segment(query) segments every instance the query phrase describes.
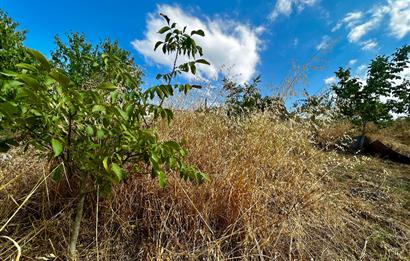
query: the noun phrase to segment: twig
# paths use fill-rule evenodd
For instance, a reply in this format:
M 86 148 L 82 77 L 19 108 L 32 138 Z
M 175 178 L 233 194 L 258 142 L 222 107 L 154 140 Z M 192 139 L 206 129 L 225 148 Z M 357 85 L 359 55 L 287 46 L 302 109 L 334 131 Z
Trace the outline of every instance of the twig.
M 96 218 L 95 231 L 96 237 L 95 235 L 96 247 L 97 261 L 99 261 L 99 253 L 98 236 L 98 221 L 99 205 L 99 185 L 97 185 L 97 194 L 96 211 Z

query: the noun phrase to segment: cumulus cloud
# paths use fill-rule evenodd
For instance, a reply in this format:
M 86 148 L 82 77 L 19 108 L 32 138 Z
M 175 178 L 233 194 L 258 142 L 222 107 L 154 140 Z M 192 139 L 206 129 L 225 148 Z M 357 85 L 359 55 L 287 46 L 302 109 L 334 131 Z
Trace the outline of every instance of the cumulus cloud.
M 318 1 L 319 0 L 277 0 L 275 6 L 273 10 L 269 16 L 269 19 L 273 21 L 274 20 L 280 15 L 289 16 L 293 11 L 296 8 L 298 12 L 300 12 L 307 6 L 311 6 L 315 5 Z
M 173 57 L 166 55 L 159 51 L 154 52 L 153 46 L 161 37 L 157 32 L 164 24 L 163 19 L 157 15 L 161 12 L 166 14 L 174 21 L 181 26 L 188 25 L 187 30 L 191 30 L 202 29 L 205 33 L 205 38 L 197 37 L 196 40 L 199 45 L 203 47 L 204 53 L 204 58 L 210 62 L 212 66 L 198 66 L 198 73 L 201 78 L 206 79 L 216 79 L 220 73 L 220 69 L 225 66 L 230 68 L 230 72 L 238 82 L 244 82 L 250 80 L 255 73 L 257 65 L 260 59 L 259 53 L 261 46 L 260 34 L 264 31 L 263 27 L 252 28 L 251 26 L 234 21 L 213 19 L 208 18 L 201 20 L 179 8 L 181 7 L 166 5 L 158 5 L 155 13 L 148 14 L 147 22 L 147 26 L 144 39 L 137 39 L 132 42 L 133 47 L 145 57 L 149 61 L 166 66 L 172 67 L 173 61 Z

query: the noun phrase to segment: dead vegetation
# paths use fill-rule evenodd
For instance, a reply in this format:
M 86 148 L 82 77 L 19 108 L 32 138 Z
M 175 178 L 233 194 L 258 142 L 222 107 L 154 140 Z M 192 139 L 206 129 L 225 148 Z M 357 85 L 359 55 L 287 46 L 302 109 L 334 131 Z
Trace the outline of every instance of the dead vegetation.
M 116 188 L 111 200 L 99 199 L 95 195 L 87 199 L 78 248 L 83 260 L 168 260 L 346 260 L 408 260 L 410 256 L 410 219 L 410 193 L 409 166 L 362 156 L 343 155 L 333 151 L 323 151 L 311 144 L 312 135 L 303 123 L 292 122 L 274 122 L 266 115 L 257 114 L 244 122 L 235 122 L 217 114 L 179 112 L 170 127 L 159 123 L 158 129 L 163 139 L 172 138 L 182 142 L 189 151 L 188 161 L 196 165 L 211 178 L 200 187 L 185 182 L 176 177 L 170 177 L 167 188 L 162 189 L 145 173 L 137 173 Z M 11 154 L 12 158 L 1 161 L 0 184 L 0 235 L 10 237 L 21 249 L 22 260 L 65 260 L 75 199 L 68 196 L 77 187 L 64 181 L 57 184 L 47 177 L 49 171 L 45 162 L 32 151 L 24 152 L 17 147 Z M 12 241 L 0 238 L 0 260 L 12 260 L 19 253 Z M 335 129 L 334 133 L 345 133 Z

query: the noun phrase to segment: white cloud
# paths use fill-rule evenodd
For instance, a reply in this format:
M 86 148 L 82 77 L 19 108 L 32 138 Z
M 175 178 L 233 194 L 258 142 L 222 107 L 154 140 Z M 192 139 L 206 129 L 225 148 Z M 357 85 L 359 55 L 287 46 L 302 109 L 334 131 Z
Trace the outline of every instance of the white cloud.
M 347 63 L 351 66 L 352 66 L 357 63 L 357 59 L 353 59 L 351 60 Z
M 331 85 L 337 83 L 337 80 L 335 76 L 331 76 L 333 77 L 326 78 L 324 81 L 326 85 Z
M 137 39 L 132 42 L 133 47 L 144 56 L 148 60 L 159 64 L 171 67 L 173 63 L 173 57 L 164 54 L 160 51 L 154 52 L 153 48 L 155 43 L 162 38 L 157 32 L 164 24 L 163 19 L 156 14 L 162 12 L 168 16 L 180 26 L 188 25 L 187 30 L 191 30 L 202 29 L 205 33 L 205 37 L 197 37 L 196 40 L 199 45 L 203 47 L 204 53 L 204 58 L 210 62 L 212 66 L 198 65 L 198 73 L 201 78 L 216 79 L 220 73 L 220 69 L 225 66 L 230 68 L 230 72 L 238 82 L 244 82 L 250 80 L 255 73 L 257 65 L 260 59 L 259 53 L 261 46 L 260 34 L 265 29 L 262 27 L 253 28 L 248 25 L 229 20 L 207 19 L 201 20 L 190 14 L 185 12 L 180 8 L 176 6 L 164 5 L 158 5 L 155 13 L 148 14 L 147 23 L 147 28 L 145 34 L 144 39 Z M 184 63 L 184 60 L 179 61 Z
M 356 11 L 358 12 L 353 12 L 347 13 L 344 19 L 343 18 L 343 22 L 347 24 L 348 27 L 352 27 L 359 22 L 359 20 L 363 17 L 363 13 L 360 11 Z
M 399 75 L 403 81 L 405 79 L 410 80 L 410 67 L 405 67 L 403 71 L 399 73 Z M 400 81 L 399 83 L 401 83 Z
M 318 1 L 319 0 L 277 0 L 274 8 L 270 15 L 269 14 L 269 19 L 273 21 L 274 20 L 280 15 L 289 16 L 293 11 L 295 7 L 299 13 L 300 12 L 307 6 L 311 6 L 315 5 Z
M 340 29 L 343 25 L 343 23 L 342 22 L 338 22 L 331 30 L 331 32 L 334 32 Z
M 363 64 L 361 64 L 361 65 L 357 67 L 356 72 L 356 76 L 362 79 L 365 79 L 366 78 L 367 70 L 367 65 Z
M 322 38 L 321 42 L 316 46 L 316 49 L 319 50 L 323 50 L 328 49 L 331 45 L 331 39 L 328 35 L 324 35 Z
M 356 11 L 358 12 L 350 12 L 345 15 L 345 17 L 334 26 L 331 31 L 334 32 L 338 30 L 344 25 L 348 28 L 350 28 L 359 23 L 361 18 L 363 17 L 363 13 L 360 11 Z
M 389 11 L 390 17 L 389 25 L 391 33 L 391 34 L 397 38 L 403 38 L 406 34 L 410 32 L 410 0 L 398 0 L 394 1 L 390 0 L 388 1 L 390 8 L 390 13 Z
M 371 17 L 368 21 L 355 26 L 355 25 L 351 23 L 355 22 L 356 24 L 357 18 L 355 21 L 354 19 L 348 22 L 347 26 L 352 28 L 348 35 L 348 40 L 351 42 L 357 42 L 365 35 L 370 31 L 378 27 L 380 24 L 384 16 L 389 10 L 390 9 L 386 6 L 380 6 L 374 8 L 370 11 L 371 13 Z
M 363 37 L 373 30 L 380 28 L 381 25 L 386 25 L 385 27 L 390 33 L 390 34 L 399 39 L 405 37 L 410 31 L 410 0 L 386 0 L 385 4 L 373 6 L 370 10 L 365 12 L 361 11 L 350 12 L 332 28 L 332 33 L 343 27 L 349 31 L 347 37 L 350 43 L 360 43 Z
M 378 44 L 375 40 L 369 40 L 359 43 L 362 45 L 362 49 L 365 50 L 372 50 L 376 48 Z

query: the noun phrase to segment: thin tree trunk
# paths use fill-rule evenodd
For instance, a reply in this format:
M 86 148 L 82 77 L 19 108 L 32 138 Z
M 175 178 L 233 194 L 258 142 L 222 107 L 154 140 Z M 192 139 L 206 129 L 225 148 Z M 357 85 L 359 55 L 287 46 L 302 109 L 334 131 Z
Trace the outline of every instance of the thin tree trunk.
M 86 194 L 82 191 L 80 195 L 79 201 L 77 206 L 75 219 L 73 224 L 71 238 L 70 237 L 69 250 L 70 258 L 73 260 L 77 260 L 78 257 L 76 247 L 78 239 L 80 228 L 83 213 L 85 197 Z
M 362 127 L 362 134 L 360 138 L 359 148 L 362 149 L 363 149 L 364 145 L 365 139 L 366 130 L 367 122 L 365 122 Z

